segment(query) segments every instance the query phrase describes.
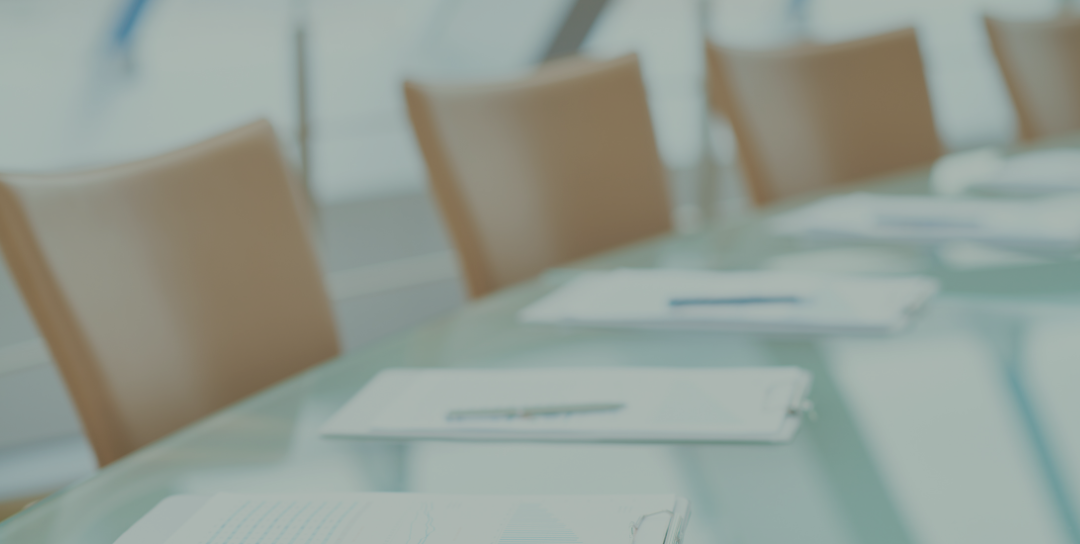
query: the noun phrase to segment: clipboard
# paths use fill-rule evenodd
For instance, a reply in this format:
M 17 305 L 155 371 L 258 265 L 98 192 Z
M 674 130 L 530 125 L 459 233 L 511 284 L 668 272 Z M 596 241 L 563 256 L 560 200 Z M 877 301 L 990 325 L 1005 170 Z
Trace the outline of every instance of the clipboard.
M 799 367 L 690 368 L 640 367 L 574 368 L 532 369 L 390 369 L 380 372 L 322 426 L 322 435 L 342 438 L 500 441 L 611 442 L 634 443 L 705 442 L 753 442 L 776 443 L 791 441 L 806 414 L 814 415 L 809 397 L 813 375 Z M 444 416 L 471 403 L 492 407 L 501 406 L 542 383 L 580 385 L 578 394 L 605 401 L 604 395 L 623 394 L 627 410 L 613 415 L 599 414 L 563 425 L 553 419 L 546 424 L 540 418 L 521 425 L 478 422 L 448 422 Z M 411 406 L 416 402 L 432 401 L 440 387 L 460 397 L 453 406 Z M 423 420 L 411 425 L 398 425 L 402 418 L 388 420 L 404 410 L 415 410 Z M 716 412 L 743 416 L 743 421 L 725 424 L 705 417 Z M 768 414 L 757 420 L 748 419 L 765 402 L 769 401 Z M 482 392 L 507 387 L 518 384 L 494 398 Z M 778 396 L 767 398 L 770 383 L 780 387 Z M 470 384 L 478 388 L 477 395 L 460 388 Z M 642 398 L 649 395 L 671 398 Z

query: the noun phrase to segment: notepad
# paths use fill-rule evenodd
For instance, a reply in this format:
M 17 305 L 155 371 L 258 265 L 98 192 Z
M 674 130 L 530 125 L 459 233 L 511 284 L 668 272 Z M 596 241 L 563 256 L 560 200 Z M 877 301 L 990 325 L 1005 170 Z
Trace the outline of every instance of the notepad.
M 882 333 L 900 330 L 908 324 L 914 312 L 936 293 L 938 285 L 934 279 L 922 277 L 875 277 L 772 271 L 719 272 L 715 271 L 624 269 L 612 271 L 583 273 L 547 296 L 523 309 L 519 318 L 528 323 L 585 326 L 810 334 L 837 333 Z
M 531 369 L 394 369 L 382 371 L 323 426 L 322 433 L 331 436 L 429 439 L 652 442 L 664 441 L 728 441 L 783 442 L 794 436 L 807 405 L 812 375 L 798 367 L 753 367 L 749 368 L 553 368 Z M 596 403 L 621 404 L 622 409 L 531 417 L 503 417 L 456 419 L 448 417 L 453 411 L 541 405 L 580 405 Z
M 1041 201 L 1014 201 L 987 199 L 886 195 L 857 193 L 828 198 L 776 217 L 772 225 L 778 233 L 809 238 L 840 240 L 867 240 L 930 243 L 949 241 L 973 241 L 1046 251 L 1072 251 L 1080 249 L 1080 215 L 1075 208 Z
M 280 494 L 256 495 L 223 493 L 204 499 L 192 515 L 191 496 L 166 499 L 121 537 L 116 544 L 315 544 L 371 543 L 390 544 L 429 544 L 476 543 L 507 544 L 545 543 L 586 544 L 630 543 L 639 544 L 679 544 L 690 514 L 688 501 L 673 495 L 521 496 L 445 495 L 394 493 Z M 175 529 L 177 514 L 187 520 Z M 169 536 L 159 536 L 164 528 Z
M 1005 157 L 995 149 L 984 149 L 946 156 L 936 163 L 931 174 L 932 183 L 939 192 L 954 193 L 966 190 L 1016 196 L 1043 195 L 1059 193 L 1080 192 L 1080 149 L 1052 149 L 1031 151 Z

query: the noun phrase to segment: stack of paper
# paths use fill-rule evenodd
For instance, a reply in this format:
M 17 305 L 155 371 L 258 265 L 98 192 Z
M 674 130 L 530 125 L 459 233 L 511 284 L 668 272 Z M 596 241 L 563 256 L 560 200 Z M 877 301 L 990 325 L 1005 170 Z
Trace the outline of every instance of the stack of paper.
M 937 281 L 923 277 L 868 277 L 763 271 L 741 272 L 723 272 L 692 270 L 617 270 L 584 273 L 551 294 L 524 309 L 520 315 L 522 320 L 533 323 L 618 327 L 747 331 L 785 333 L 879 333 L 899 330 L 908 323 L 913 313 L 937 292 Z
M 632 542 L 639 544 L 679 544 L 689 516 L 689 502 L 673 495 L 552 496 L 483 496 L 394 493 L 340 493 L 336 494 L 270 495 L 219 494 L 213 497 L 175 496 L 163 501 L 119 539 L 115 544 L 340 544 L 344 543 L 429 544 L 477 543 L 516 544 L 549 542 L 597 544 Z
M 569 368 L 476 370 L 470 369 L 398 369 L 383 371 L 327 422 L 321 432 L 337 436 L 495 440 L 619 441 L 743 441 L 776 442 L 789 440 L 798 428 L 811 384 L 811 374 L 796 367 L 712 368 Z
M 1080 149 L 1056 149 L 1032 151 L 1005 157 L 997 150 L 983 149 L 946 156 L 935 165 L 931 175 L 933 185 L 938 191 L 946 194 L 969 190 L 1009 195 L 1038 195 L 1080 191 Z
M 773 224 L 777 231 L 784 234 L 823 239 L 854 239 L 929 243 L 947 241 L 972 241 L 1049 251 L 1069 251 L 1080 249 L 1080 212 L 1074 207 L 1039 201 L 1019 201 L 884 195 L 858 193 L 825 199 L 775 218 Z

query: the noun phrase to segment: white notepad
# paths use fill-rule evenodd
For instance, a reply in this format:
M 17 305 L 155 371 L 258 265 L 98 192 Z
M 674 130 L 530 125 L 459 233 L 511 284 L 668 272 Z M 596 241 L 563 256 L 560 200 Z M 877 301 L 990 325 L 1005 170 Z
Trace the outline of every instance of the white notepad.
M 440 495 L 402 493 L 339 493 L 335 494 L 272 494 L 268 495 L 218 494 L 211 498 L 180 496 L 167 498 L 117 540 L 115 544 L 338 544 L 347 543 L 414 544 L 447 544 L 469 542 L 500 544 L 521 544 L 541 542 L 587 544 L 629 543 L 642 544 L 679 544 L 690 514 L 688 501 L 671 495 L 524 496 Z
M 1005 200 L 919 196 L 881 195 L 858 193 L 825 199 L 777 217 L 772 222 L 778 233 L 809 238 L 844 240 L 869 240 L 929 243 L 948 241 L 972 241 L 1049 251 L 1071 251 L 1080 249 L 1080 215 L 1075 208 L 1041 201 L 1009 201 Z
M 760 367 L 709 369 L 687 368 L 617 368 L 465 369 L 392 369 L 381 372 L 343 407 L 322 428 L 323 434 L 335 436 L 427 439 L 656 442 L 661 441 L 733 441 L 778 442 L 789 440 L 798 428 L 811 385 L 811 374 L 797 367 Z M 449 417 L 453 411 L 582 405 L 617 404 L 623 408 L 609 411 L 521 417 L 489 417 L 458 420 Z
M 953 194 L 966 190 L 1020 196 L 1080 192 L 1080 149 L 1052 149 L 1031 151 L 1005 157 L 997 149 L 981 149 L 942 157 L 935 165 L 931 174 L 931 182 L 939 193 Z
M 938 291 L 937 281 L 923 277 L 873 277 L 772 271 L 724 272 L 694 270 L 622 270 L 583 273 L 552 293 L 522 310 L 519 316 L 524 322 L 565 325 L 789 333 L 879 333 L 896 331 L 907 325 L 913 313 Z

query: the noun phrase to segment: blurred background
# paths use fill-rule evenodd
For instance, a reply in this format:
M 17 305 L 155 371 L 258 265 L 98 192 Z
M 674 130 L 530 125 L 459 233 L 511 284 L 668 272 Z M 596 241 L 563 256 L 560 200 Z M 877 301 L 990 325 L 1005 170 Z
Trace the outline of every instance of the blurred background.
M 703 39 L 744 47 L 772 47 L 808 38 L 826 42 L 853 38 L 913 24 L 918 29 L 939 133 L 950 151 L 1014 142 L 1017 124 L 979 17 L 985 11 L 1023 16 L 1042 16 L 1062 6 L 1054 0 L 95 0 L 0 0 L 0 171 L 49 171 L 118 163 L 171 150 L 263 116 L 270 119 L 306 182 L 316 211 L 323 260 L 347 350 L 448 312 L 466 300 L 448 242 L 426 191 L 424 166 L 410 129 L 401 90 L 401 80 L 490 79 L 525 73 L 546 59 L 569 54 L 609 57 L 633 51 L 641 54 L 652 113 L 681 228 L 692 229 L 706 216 L 735 217 L 749 205 L 732 160 L 732 139 L 722 120 L 710 119 L 705 101 Z M 64 387 L 6 270 L 0 270 L 0 504 L 49 492 L 91 473 L 96 466 Z M 308 127 L 306 168 L 299 134 Z M 903 448 L 890 443 L 890 458 L 904 457 Z M 866 417 L 891 417 L 869 406 Z M 862 368 L 849 379 L 872 380 Z M 854 402 L 875 403 L 872 394 Z

